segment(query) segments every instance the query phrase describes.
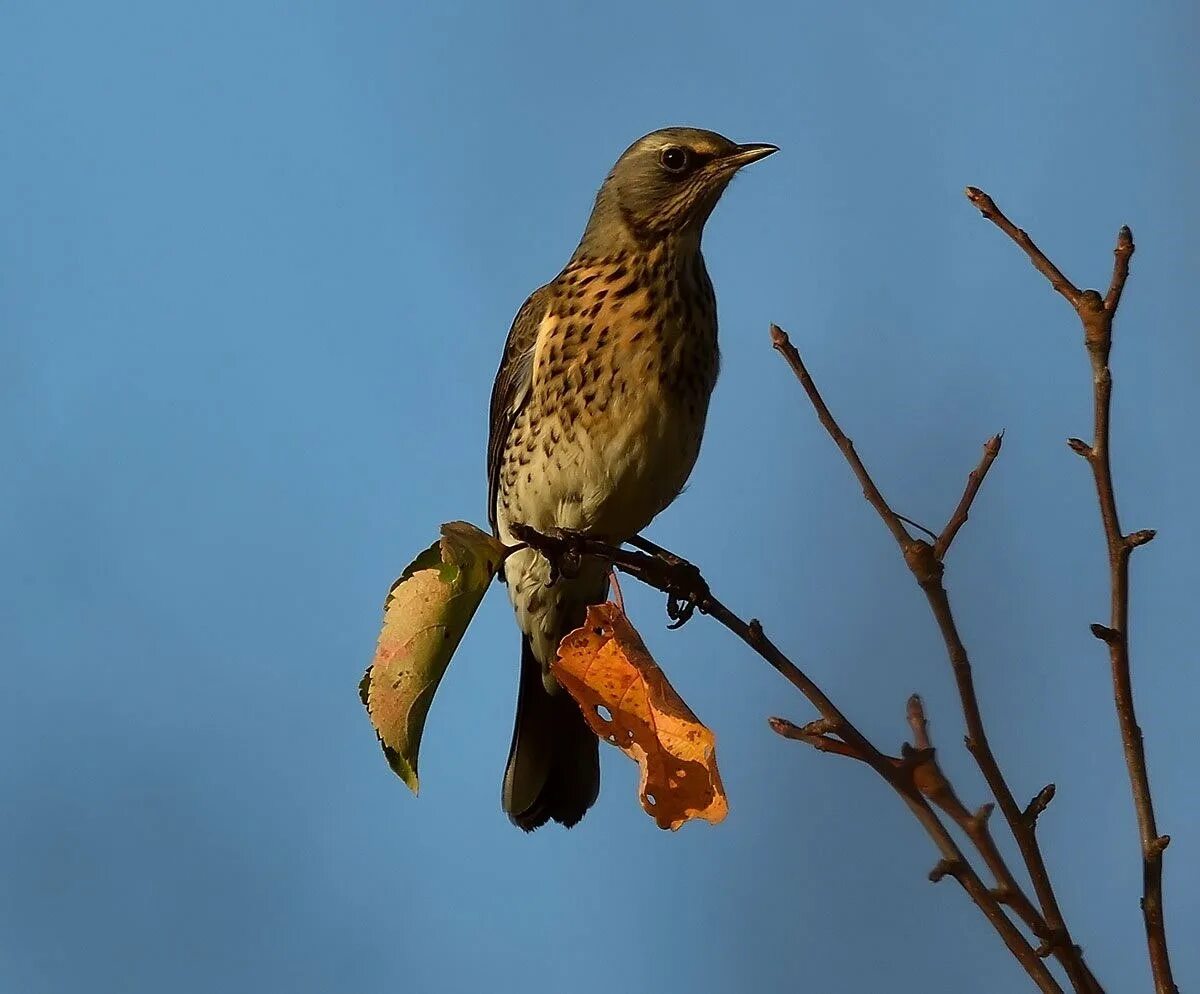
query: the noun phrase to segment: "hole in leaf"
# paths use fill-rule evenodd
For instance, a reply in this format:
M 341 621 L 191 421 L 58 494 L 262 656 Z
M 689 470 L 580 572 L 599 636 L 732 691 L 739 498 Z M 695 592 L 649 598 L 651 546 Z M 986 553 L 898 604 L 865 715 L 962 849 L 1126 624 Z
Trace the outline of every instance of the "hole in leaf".
M 596 705 L 596 712 L 601 719 L 606 722 L 610 722 L 614 719 L 611 712 L 605 705 Z
M 646 799 L 647 803 L 651 806 L 655 806 L 657 802 L 655 796 L 652 794 L 647 794 Z

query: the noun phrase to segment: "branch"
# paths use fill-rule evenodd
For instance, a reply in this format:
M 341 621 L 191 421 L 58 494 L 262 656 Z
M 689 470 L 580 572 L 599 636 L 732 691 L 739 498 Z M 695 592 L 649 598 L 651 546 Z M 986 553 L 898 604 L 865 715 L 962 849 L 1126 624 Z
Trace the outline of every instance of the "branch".
M 867 757 L 846 742 L 829 734 L 829 722 L 825 719 L 820 719 L 803 726 L 799 726 L 783 718 L 773 717 L 768 720 L 769 725 L 777 734 L 790 739 L 803 742 L 820 751 L 843 756 L 868 763 Z
M 843 432 L 826 405 L 798 353 L 782 329 L 772 323 L 771 334 L 773 347 L 781 353 L 801 383 L 815 409 L 820 422 L 831 436 L 842 452 L 862 487 L 864 496 L 875 509 L 902 548 L 911 540 L 900 518 L 890 507 L 874 483 L 856 451 L 853 443 Z
M 1004 432 L 1000 432 L 984 443 L 984 453 L 979 464 L 969 475 L 966 487 L 958 505 L 940 535 L 935 537 L 934 554 L 939 561 L 943 560 L 960 528 L 965 524 L 968 519 L 970 509 L 988 471 L 1000 452 Z
M 1024 230 L 1017 228 L 998 208 L 990 196 L 977 188 L 967 187 L 966 196 L 980 211 L 983 216 L 997 225 L 1026 253 L 1034 266 L 1073 307 L 1077 307 L 1082 294 L 1041 251 Z
M 912 695 L 908 701 L 907 718 L 914 735 L 913 742 L 917 749 L 929 751 L 930 759 L 925 769 L 918 777 L 918 785 L 930 800 L 948 814 L 974 845 L 996 881 L 995 893 L 998 900 L 1012 908 L 1034 935 L 1043 940 L 1050 938 L 1051 934 L 1040 914 L 1024 892 L 996 846 L 988 825 L 994 805 L 986 804 L 972 813 L 962 803 L 935 758 L 922 701 L 918 695 Z
M 1134 708 L 1129 651 L 1129 561 L 1132 550 L 1150 541 L 1155 535 L 1148 529 L 1124 535 L 1120 527 L 1110 461 L 1110 427 L 1112 378 L 1108 363 L 1111 348 L 1113 323 L 1128 276 L 1134 244 L 1129 227 L 1120 228 L 1115 249 L 1113 273 L 1105 296 L 1094 290 L 1080 291 L 1068 282 L 1024 232 L 1014 226 L 986 193 L 968 186 L 966 197 L 1028 254 L 1035 265 L 1072 306 L 1080 320 L 1093 375 L 1093 442 L 1069 439 L 1069 447 L 1088 461 L 1093 473 L 1108 554 L 1111 596 L 1109 625 L 1092 625 L 1092 632 L 1108 646 L 1116 710 L 1139 829 L 1143 866 L 1142 910 L 1156 994 L 1176 994 L 1166 939 L 1162 895 L 1162 854 L 1170 838 L 1157 832 L 1142 736 Z
M 936 549 L 947 550 L 1001 445 L 998 436 L 989 441 L 982 461 L 969 479 L 966 490 L 946 528 L 934 544 L 911 537 L 873 481 L 851 443 L 833 417 L 786 332 L 772 324 L 772 342 L 794 371 L 823 425 L 843 453 L 868 499 L 892 534 L 905 561 L 925 595 L 941 633 L 953 671 L 967 727 L 966 745 L 975 759 L 1017 843 L 1030 876 L 1050 935 L 1054 938 L 1053 951 L 1063 965 L 1076 992 L 1094 992 L 1099 990 L 1064 922 L 1032 824 L 1024 818 L 988 742 L 978 702 L 968 653 L 961 639 L 942 580 L 944 568 Z M 1078 293 L 1021 232 L 1014 228 L 1014 237 L 1023 238 L 1037 267 L 1060 280 L 1063 293 Z
M 668 595 L 669 603 L 706 613 L 738 637 L 802 693 L 822 715 L 818 721 L 802 727 L 782 719 L 772 719 L 771 726 L 782 735 L 808 743 L 818 749 L 854 758 L 871 767 L 900 797 L 936 845 L 940 859 L 929 879 L 936 881 L 952 875 L 986 917 L 1043 994 L 1062 994 L 1062 990 L 1037 952 L 1008 917 L 998 899 L 975 872 L 954 839 L 914 782 L 912 762 L 899 761 L 881 752 L 861 733 L 805 672 L 793 663 L 766 635 L 756 618 L 747 622 L 735 614 L 713 595 L 696 566 L 639 538 L 638 543 L 654 552 L 629 551 L 579 534 L 544 535 L 522 524 L 511 528 L 515 537 L 546 557 L 561 575 L 569 576 L 584 556 L 596 557 Z

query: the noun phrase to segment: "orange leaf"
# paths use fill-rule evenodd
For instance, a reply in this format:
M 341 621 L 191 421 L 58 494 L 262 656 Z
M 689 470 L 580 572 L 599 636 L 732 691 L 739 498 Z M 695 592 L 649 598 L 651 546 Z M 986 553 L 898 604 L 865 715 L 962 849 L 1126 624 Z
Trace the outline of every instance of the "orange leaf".
M 620 607 L 610 602 L 589 607 L 584 626 L 564 636 L 552 667 L 554 675 L 579 704 L 590 727 L 601 738 L 617 746 L 638 763 L 641 769 L 640 795 L 642 806 L 661 828 L 674 830 L 697 816 L 715 824 L 725 818 L 728 806 L 716 764 L 714 733 L 703 725 L 671 686 Z

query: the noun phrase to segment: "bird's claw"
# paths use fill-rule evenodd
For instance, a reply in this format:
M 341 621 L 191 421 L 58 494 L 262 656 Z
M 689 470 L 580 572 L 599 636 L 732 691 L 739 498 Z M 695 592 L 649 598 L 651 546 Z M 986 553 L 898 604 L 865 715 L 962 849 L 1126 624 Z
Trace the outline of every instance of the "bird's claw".
M 667 605 L 667 612 L 672 621 L 667 627 L 671 630 L 677 630 L 689 621 L 694 614 L 697 605 L 695 601 L 689 598 L 682 599 L 674 594 L 668 594 Z
M 550 588 L 562 579 L 573 579 L 578 575 L 582 566 L 584 537 L 580 532 L 562 528 L 555 528 L 542 532 L 522 523 L 514 523 L 511 527 L 513 535 L 526 546 L 541 555 L 548 562 L 548 577 L 545 585 Z
M 558 554 L 554 557 L 546 556 L 549 563 L 549 571 L 546 587 L 552 587 L 561 579 L 572 579 L 578 576 L 582 566 L 583 554 L 582 550 L 583 536 L 579 531 L 556 527 L 548 531 L 547 536 L 559 544 Z
M 667 613 L 673 622 L 667 628 L 674 630 L 680 628 L 692 618 L 697 608 L 704 610 L 703 606 L 708 597 L 707 585 L 698 569 L 691 563 L 669 554 L 664 553 L 660 557 L 672 573 L 671 584 L 667 599 Z

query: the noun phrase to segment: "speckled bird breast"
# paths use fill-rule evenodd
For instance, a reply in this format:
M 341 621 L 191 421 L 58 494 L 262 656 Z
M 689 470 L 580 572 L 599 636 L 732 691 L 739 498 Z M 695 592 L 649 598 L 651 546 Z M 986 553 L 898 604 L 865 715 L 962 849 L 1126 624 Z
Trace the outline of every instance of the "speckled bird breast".
M 530 398 L 512 431 L 501 481 L 501 505 L 509 504 L 507 517 L 541 527 L 577 528 L 615 539 L 627 538 L 644 528 L 682 489 L 696 461 L 719 364 L 715 298 L 700 252 L 677 256 L 664 244 L 645 253 L 573 261 L 552 285 L 551 301 L 537 333 Z

